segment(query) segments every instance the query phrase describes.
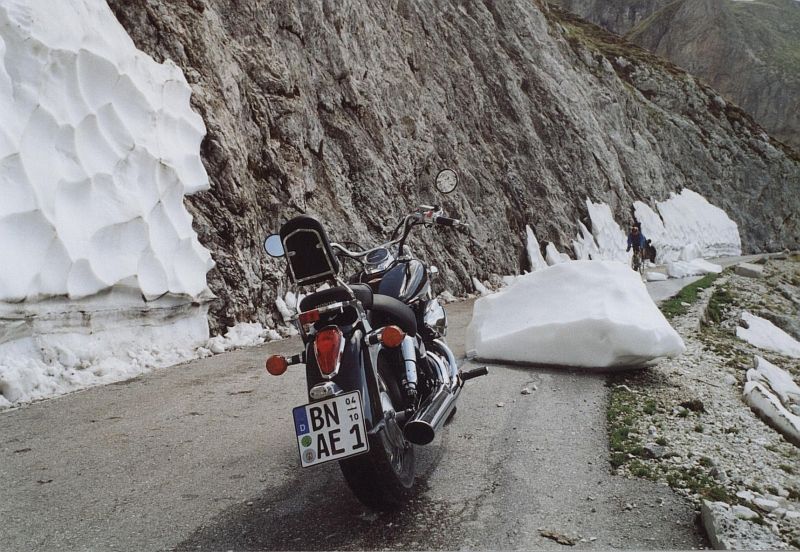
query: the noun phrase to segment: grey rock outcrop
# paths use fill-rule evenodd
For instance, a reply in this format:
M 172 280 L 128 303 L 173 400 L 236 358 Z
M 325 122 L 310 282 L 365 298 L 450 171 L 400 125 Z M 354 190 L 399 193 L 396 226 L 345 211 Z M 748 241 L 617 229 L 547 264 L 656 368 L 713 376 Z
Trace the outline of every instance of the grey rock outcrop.
M 209 274 L 210 286 L 219 298 L 212 310 L 217 327 L 240 319 L 270 322 L 275 290 L 280 284 L 281 264 L 266 258 L 261 249 L 262 238 L 287 218 L 304 211 L 322 217 L 335 239 L 375 242 L 403 212 L 422 202 L 436 201 L 473 225 L 476 241 L 434 230 L 410 245 L 424 257 L 435 259 L 453 292 L 466 289 L 472 276 L 517 272 L 523 264 L 525 225 L 530 223 L 539 237 L 567 250 L 578 220 L 586 220 L 585 198 L 608 203 L 619 221 L 628 221 L 633 200 L 656 201 L 687 185 L 727 211 L 740 226 L 744 248 L 752 252 L 800 245 L 800 162 L 766 135 L 750 118 L 694 78 L 619 39 L 530 0 L 442 2 L 432 0 L 380 2 L 332 0 L 243 3 L 231 0 L 172 2 L 157 0 L 110 0 L 110 6 L 138 46 L 158 60 L 170 58 L 182 67 L 194 91 L 192 101 L 209 129 L 201 150 L 213 189 L 187 199 L 201 240 L 212 251 L 218 267 Z M 429 191 L 434 174 L 445 165 L 459 169 L 461 187 L 448 198 L 437 198 Z

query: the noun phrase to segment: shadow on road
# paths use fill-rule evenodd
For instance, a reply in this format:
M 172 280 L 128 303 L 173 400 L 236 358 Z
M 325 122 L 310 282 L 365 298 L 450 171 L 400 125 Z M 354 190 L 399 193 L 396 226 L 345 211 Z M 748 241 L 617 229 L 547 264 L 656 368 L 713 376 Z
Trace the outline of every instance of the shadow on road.
M 431 541 L 430 527 L 444 523 L 445 509 L 422 497 L 426 488 L 426 480 L 436 466 L 445 448 L 436 445 L 432 448 L 417 449 L 417 462 L 423 475 L 418 478 L 419 496 L 401 510 L 387 513 L 376 513 L 361 505 L 351 493 L 335 463 L 303 471 L 298 466 L 296 476 L 282 486 L 267 489 L 257 497 L 231 507 L 200 527 L 186 539 L 175 547 L 176 550 L 289 550 L 294 549 L 319 550 L 375 549 L 384 547 L 427 548 L 447 547 L 444 542 Z

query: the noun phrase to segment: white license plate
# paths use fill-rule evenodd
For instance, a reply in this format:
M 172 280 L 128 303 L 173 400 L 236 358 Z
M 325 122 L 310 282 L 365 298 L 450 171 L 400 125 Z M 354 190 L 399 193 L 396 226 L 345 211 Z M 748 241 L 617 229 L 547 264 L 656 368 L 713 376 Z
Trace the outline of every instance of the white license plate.
M 369 451 L 369 442 L 366 433 L 360 395 L 357 390 L 336 397 L 294 408 L 293 415 L 302 468 L 307 467 L 333 460 L 338 460 Z

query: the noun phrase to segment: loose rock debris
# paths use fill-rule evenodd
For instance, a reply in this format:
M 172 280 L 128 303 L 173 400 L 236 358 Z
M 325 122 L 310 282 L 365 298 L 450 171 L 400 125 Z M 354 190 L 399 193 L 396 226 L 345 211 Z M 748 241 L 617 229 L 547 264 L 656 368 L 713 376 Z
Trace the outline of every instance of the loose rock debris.
M 544 537 L 555 541 L 562 545 L 573 546 L 577 543 L 577 539 L 568 536 L 554 531 L 546 530 L 540 530 L 540 535 Z

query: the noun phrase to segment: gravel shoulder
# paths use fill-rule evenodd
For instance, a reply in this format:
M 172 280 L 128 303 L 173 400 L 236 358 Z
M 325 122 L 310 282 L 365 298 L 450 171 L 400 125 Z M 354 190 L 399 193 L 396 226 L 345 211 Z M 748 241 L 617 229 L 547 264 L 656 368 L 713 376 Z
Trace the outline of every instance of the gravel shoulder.
M 765 535 L 760 544 L 770 547 L 800 547 L 800 512 L 800 465 L 800 450 L 763 422 L 743 401 L 742 394 L 746 371 L 753 366 L 753 355 L 761 355 L 792 373 L 796 381 L 800 375 L 799 360 L 760 350 L 737 338 L 735 332 L 742 309 L 769 316 L 791 333 L 800 307 L 800 263 L 789 260 L 768 260 L 763 279 L 745 278 L 728 271 L 700 293 L 698 302 L 689 307 L 687 313 L 671 320 L 687 344 L 687 352 L 680 358 L 663 361 L 651 370 L 613 379 L 616 386 L 611 396 L 612 461 L 620 473 L 665 483 L 699 506 L 703 500 L 724 502 L 733 517 L 739 516 L 745 534 Z M 759 546 L 759 541 L 738 541 L 746 547 Z

